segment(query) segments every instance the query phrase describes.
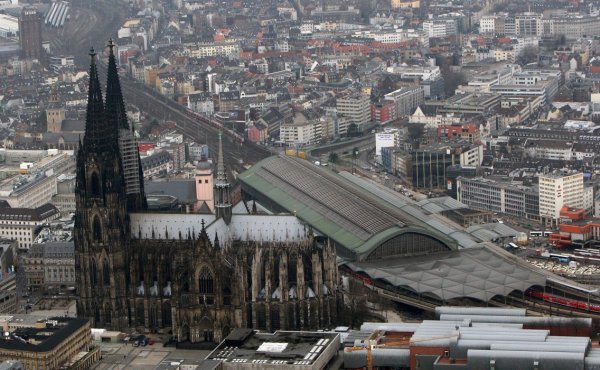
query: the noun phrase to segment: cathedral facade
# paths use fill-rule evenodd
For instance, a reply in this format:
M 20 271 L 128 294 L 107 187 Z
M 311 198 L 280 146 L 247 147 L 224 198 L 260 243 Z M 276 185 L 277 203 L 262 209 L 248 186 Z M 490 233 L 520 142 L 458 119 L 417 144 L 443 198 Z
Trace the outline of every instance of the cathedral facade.
M 255 210 L 233 204 L 223 160 L 222 146 L 220 142 L 214 187 L 214 214 L 160 214 L 147 211 L 140 160 L 132 130 L 127 121 L 113 49 L 114 45 L 110 41 L 106 94 L 104 100 L 98 77 L 95 51 L 91 51 L 90 79 L 85 134 L 77 155 L 76 217 L 75 238 L 77 285 L 79 297 L 77 308 L 78 315 L 90 319 L 94 327 L 125 331 L 133 328 L 144 331 L 171 333 L 177 342 L 220 341 L 234 328 L 245 327 L 266 330 L 311 330 L 335 326 L 343 306 L 333 244 L 321 239 L 317 242 L 312 232 L 293 215 L 262 215 Z

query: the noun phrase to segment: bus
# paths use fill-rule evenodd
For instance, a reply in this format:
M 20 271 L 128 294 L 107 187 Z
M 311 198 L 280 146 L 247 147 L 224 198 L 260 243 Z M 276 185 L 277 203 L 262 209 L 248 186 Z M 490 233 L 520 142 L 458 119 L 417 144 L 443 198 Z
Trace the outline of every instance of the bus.
M 520 249 L 520 247 L 514 243 L 512 242 L 511 242 L 507 245 L 509 248 L 516 249 Z
M 563 263 L 569 263 L 570 261 L 570 255 L 562 254 L 550 254 L 549 258 L 552 259 L 558 260 L 558 262 Z

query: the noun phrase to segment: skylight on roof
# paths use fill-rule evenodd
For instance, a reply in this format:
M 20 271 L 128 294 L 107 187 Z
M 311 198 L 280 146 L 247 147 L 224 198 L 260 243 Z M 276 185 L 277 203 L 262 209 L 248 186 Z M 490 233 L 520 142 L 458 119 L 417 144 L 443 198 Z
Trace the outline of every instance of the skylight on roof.
M 288 344 L 289 343 L 275 342 L 265 342 L 261 344 L 257 350 L 257 352 L 274 353 L 279 353 L 283 352 L 286 348 Z

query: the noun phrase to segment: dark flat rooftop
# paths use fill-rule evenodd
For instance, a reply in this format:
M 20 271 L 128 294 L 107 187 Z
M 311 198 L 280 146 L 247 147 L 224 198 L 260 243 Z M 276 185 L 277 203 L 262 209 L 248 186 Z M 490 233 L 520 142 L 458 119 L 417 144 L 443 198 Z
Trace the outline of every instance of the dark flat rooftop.
M 88 319 L 56 317 L 48 319 L 48 321 L 56 320 L 59 324 L 53 326 L 49 325 L 45 328 L 40 329 L 36 328 L 20 328 L 15 330 L 8 339 L 4 338 L 0 339 L 0 349 L 7 349 L 34 352 L 46 352 L 50 351 L 71 335 L 82 327 L 88 324 Z M 29 339 L 41 342 L 37 344 L 28 343 L 12 336 L 14 334 L 26 340 Z
M 238 347 L 227 345 L 229 337 L 210 354 L 207 359 L 238 363 L 292 365 L 311 365 L 329 345 L 339 345 L 338 334 L 330 332 L 296 332 L 278 331 L 274 333 L 264 333 L 256 332 L 244 338 Z M 240 339 L 237 333 L 235 340 Z

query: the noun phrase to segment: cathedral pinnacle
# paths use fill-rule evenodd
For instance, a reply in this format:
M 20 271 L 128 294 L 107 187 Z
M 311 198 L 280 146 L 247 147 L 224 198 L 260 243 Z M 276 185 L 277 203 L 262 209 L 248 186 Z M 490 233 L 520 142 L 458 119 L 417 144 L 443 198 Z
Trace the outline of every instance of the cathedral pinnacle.
M 219 141 L 217 165 L 217 171 L 215 185 L 214 184 L 215 194 L 214 198 L 216 214 L 217 218 L 222 217 L 227 225 L 231 222 L 232 208 L 230 188 L 225 170 L 224 157 L 223 159 L 222 132 L 219 132 Z
M 117 65 L 114 50 L 116 46 L 111 38 L 106 46 L 109 48 L 109 54 L 106 89 L 106 105 L 107 117 L 109 124 L 113 128 L 114 136 L 118 135 L 118 129 L 124 128 L 126 129 L 130 129 L 127 119 L 118 73 Z
M 227 176 L 225 170 L 224 160 L 223 155 L 222 138 L 222 134 L 223 133 L 219 132 L 219 144 L 218 148 L 217 171 L 217 176 L 216 183 L 219 185 L 223 185 L 227 184 Z
M 88 102 L 86 116 L 86 127 L 83 144 L 87 151 L 103 154 L 110 151 L 109 142 L 106 140 L 109 133 L 104 121 L 104 104 L 96 64 L 96 52 L 92 46 L 89 53 L 91 59 L 89 77 Z

